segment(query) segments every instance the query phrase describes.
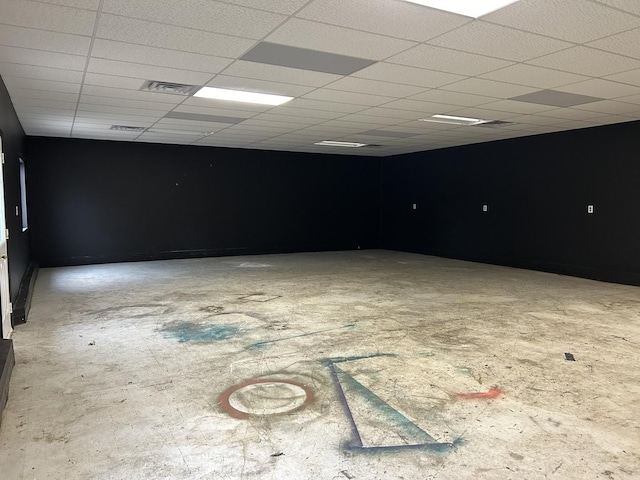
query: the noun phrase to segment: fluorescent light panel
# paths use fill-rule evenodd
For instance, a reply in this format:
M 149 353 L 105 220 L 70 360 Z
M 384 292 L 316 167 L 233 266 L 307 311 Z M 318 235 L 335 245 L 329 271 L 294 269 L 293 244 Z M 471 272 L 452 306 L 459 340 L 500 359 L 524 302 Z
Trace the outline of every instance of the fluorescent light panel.
M 350 148 L 354 148 L 366 146 L 367 144 L 351 142 L 329 141 L 321 141 L 323 142 L 319 142 L 315 143 L 315 145 L 326 146 L 345 147 Z
M 462 117 L 438 114 L 428 118 L 420 119 L 420 121 L 436 123 L 441 123 L 457 125 L 477 125 L 489 122 L 489 120 L 475 119 L 477 118 Z
M 517 2 L 519 0 L 405 0 L 410 2 L 441 10 L 466 16 L 476 18 L 483 16 Z
M 194 94 L 195 97 L 199 97 L 213 99 L 249 103 L 269 105 L 273 105 L 275 106 L 283 104 L 293 99 L 293 97 L 269 94 L 250 92 L 238 90 L 226 89 L 210 87 L 204 87 Z

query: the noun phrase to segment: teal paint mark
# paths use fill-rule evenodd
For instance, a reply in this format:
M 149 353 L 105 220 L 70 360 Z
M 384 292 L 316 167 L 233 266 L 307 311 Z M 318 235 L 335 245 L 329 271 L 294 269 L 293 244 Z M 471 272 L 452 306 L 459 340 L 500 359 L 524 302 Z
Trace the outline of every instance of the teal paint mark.
M 395 354 L 375 353 L 377 354 L 373 354 L 361 356 L 339 357 L 335 357 L 327 359 L 323 361 L 324 364 L 328 364 L 333 363 L 331 364 L 343 363 L 361 360 L 374 358 L 381 357 L 396 357 L 399 355 Z
M 416 425 L 401 413 L 392 407 L 370 390 L 350 375 L 338 367 L 334 366 L 339 381 L 346 395 L 352 394 L 357 395 L 368 403 L 371 408 L 377 411 L 380 416 L 390 424 L 411 438 L 415 445 L 421 445 L 437 443 L 436 439 Z
M 298 338 L 315 335 L 327 332 L 345 329 L 353 328 L 357 325 L 354 324 L 350 324 L 340 327 L 311 332 L 293 336 L 272 340 L 263 341 L 252 344 L 249 348 L 260 348 L 265 346 L 269 344 L 280 342 L 292 339 Z
M 164 326 L 160 330 L 165 337 L 177 339 L 179 343 L 196 342 L 207 342 L 227 340 L 240 334 L 243 330 L 237 326 L 231 325 L 206 325 L 189 322 L 183 322 L 179 323 L 174 323 Z

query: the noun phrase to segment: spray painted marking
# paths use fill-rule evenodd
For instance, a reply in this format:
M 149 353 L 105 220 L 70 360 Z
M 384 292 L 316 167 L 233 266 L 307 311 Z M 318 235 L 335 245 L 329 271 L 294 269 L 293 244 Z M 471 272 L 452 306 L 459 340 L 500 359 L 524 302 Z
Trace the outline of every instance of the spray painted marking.
M 330 371 L 340 401 L 351 426 L 352 433 L 351 438 L 345 445 L 348 450 L 364 452 L 412 449 L 417 449 L 441 452 L 448 451 L 461 444 L 462 440 L 458 439 L 451 443 L 440 443 L 400 412 L 389 405 L 377 395 L 335 364 L 381 356 L 396 356 L 392 355 L 377 354 L 366 357 L 343 357 L 327 360 L 326 364 Z M 379 429 L 383 429 L 388 432 L 394 431 L 403 442 L 409 441 L 413 443 L 391 444 L 380 443 L 376 444 L 364 444 L 361 432 L 363 425 L 359 427 L 347 397 L 351 398 L 353 403 L 360 403 L 366 405 L 368 410 L 377 412 L 378 417 L 374 419 Z
M 353 324 L 349 324 L 344 326 L 340 327 L 322 330 L 283 338 L 265 341 L 258 342 L 249 346 L 252 348 L 260 348 L 266 346 L 266 345 L 284 341 L 297 338 L 321 334 L 327 332 L 345 329 L 353 328 L 357 325 Z
M 501 395 L 502 391 L 496 388 L 493 388 L 486 392 L 462 393 L 457 393 L 456 396 L 457 398 L 462 400 L 481 399 L 494 399 Z
M 219 341 L 229 339 L 238 335 L 243 332 L 242 328 L 232 325 L 206 325 L 190 322 L 182 322 L 178 323 L 174 323 L 163 326 L 160 330 L 165 337 L 169 337 L 177 339 L 179 343 L 194 342 L 200 342 Z
M 252 415 L 260 416 L 290 413 L 304 409 L 308 405 L 313 402 L 314 396 L 313 391 L 307 386 L 297 382 L 278 379 L 252 379 L 233 386 L 224 391 L 220 397 L 219 404 L 224 411 L 234 418 L 245 419 Z

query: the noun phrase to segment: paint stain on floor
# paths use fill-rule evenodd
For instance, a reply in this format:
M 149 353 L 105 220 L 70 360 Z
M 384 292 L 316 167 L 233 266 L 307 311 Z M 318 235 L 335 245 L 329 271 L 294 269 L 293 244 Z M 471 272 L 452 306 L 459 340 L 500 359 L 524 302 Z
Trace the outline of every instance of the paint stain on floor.
M 221 325 L 203 324 L 191 322 L 172 322 L 159 329 L 165 338 L 172 338 L 177 340 L 181 343 L 192 342 L 206 342 L 227 340 L 241 334 L 245 329 L 234 325 Z

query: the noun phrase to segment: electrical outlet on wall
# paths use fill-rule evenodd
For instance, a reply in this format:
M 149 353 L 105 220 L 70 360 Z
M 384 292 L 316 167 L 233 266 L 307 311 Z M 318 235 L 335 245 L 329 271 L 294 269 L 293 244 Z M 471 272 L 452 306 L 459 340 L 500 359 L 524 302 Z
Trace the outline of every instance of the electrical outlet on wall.
M 592 205 L 588 205 L 587 208 L 587 213 L 589 214 L 593 214 L 594 212 L 594 206 Z
M 484 204 L 482 208 L 483 213 L 484 212 L 488 212 L 488 205 L 486 204 Z
M 417 204 L 415 203 L 412 204 L 412 209 L 415 210 L 417 209 Z

